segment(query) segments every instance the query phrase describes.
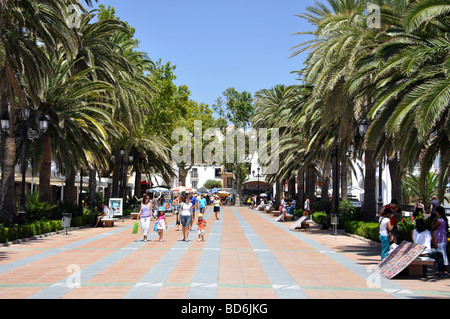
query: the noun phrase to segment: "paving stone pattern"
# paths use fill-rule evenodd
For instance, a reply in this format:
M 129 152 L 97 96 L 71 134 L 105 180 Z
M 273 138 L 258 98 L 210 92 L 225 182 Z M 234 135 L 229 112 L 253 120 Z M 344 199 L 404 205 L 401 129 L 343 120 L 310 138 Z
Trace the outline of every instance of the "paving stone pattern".
M 72 229 L 68 235 L 58 234 L 7 246 L 0 247 L 0 299 L 7 299 L 216 299 L 405 299 L 428 298 L 445 299 L 450 297 L 450 279 L 406 277 L 389 280 L 381 278 L 368 269 L 380 261 L 380 248 L 359 239 L 343 235 L 333 235 L 331 231 L 313 227 L 308 231 L 289 231 L 290 222 L 281 223 L 273 221 L 273 216 L 244 207 L 225 207 L 217 221 L 209 208 L 204 217 L 207 221 L 205 241 L 197 241 L 196 227 L 189 233 L 189 242 L 181 241 L 182 233 L 176 230 L 175 216 L 167 216 L 168 228 L 164 234 L 164 242 L 159 242 L 157 232 L 152 232 L 147 242 L 142 241 L 142 233 L 132 234 L 132 228 L 135 221 L 130 218 L 116 222 L 114 227 Z

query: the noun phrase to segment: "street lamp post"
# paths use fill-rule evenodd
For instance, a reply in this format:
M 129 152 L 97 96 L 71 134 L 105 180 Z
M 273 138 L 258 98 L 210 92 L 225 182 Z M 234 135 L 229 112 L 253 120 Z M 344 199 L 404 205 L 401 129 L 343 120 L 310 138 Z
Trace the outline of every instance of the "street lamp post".
M 255 172 L 254 170 L 252 171 L 253 177 L 257 177 L 257 204 L 259 204 L 260 191 L 259 178 L 263 176 L 260 175 L 260 170 L 261 170 L 259 166 L 257 169 L 257 173 L 255 176 Z
M 22 179 L 21 190 L 20 205 L 20 209 L 18 213 L 18 222 L 20 226 L 26 224 L 26 210 L 25 203 L 26 199 L 25 194 L 25 187 L 26 165 L 26 157 L 27 141 L 28 139 L 32 141 L 35 139 L 40 137 L 47 132 L 50 119 L 45 113 L 39 119 L 39 132 L 37 132 L 27 125 L 26 121 L 27 121 L 30 115 L 30 110 L 27 106 L 22 112 L 21 115 L 23 122 L 22 130 L 14 132 L 15 137 L 21 137 L 23 142 L 22 161 Z M 10 128 L 10 121 L 9 112 L 5 111 L 1 118 L 1 127 L 6 133 Z
M 121 147 L 120 152 L 120 176 L 119 174 L 120 178 L 119 197 L 122 198 L 123 198 L 123 168 L 124 162 L 123 158 L 124 158 L 125 151 L 123 147 Z

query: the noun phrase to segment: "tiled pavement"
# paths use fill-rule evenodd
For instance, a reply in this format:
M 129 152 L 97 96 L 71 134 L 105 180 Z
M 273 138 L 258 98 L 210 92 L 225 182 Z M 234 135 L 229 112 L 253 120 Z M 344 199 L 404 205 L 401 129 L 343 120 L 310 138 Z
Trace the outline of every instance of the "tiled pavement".
M 205 215 L 207 222 L 205 242 L 198 242 L 195 228 L 190 233 L 188 242 L 181 241 L 181 231 L 176 231 L 174 216 L 168 216 L 168 229 L 164 234 L 164 242 L 157 241 L 157 234 L 153 231 L 148 242 L 143 242 L 140 235 L 132 235 L 133 220 L 118 221 L 113 228 L 83 228 L 69 231 L 69 235 L 58 234 L 0 248 L 0 299 L 204 299 L 224 300 L 231 299 L 409 299 L 423 298 L 444 299 L 450 298 L 450 279 L 399 277 L 392 280 L 377 277 L 367 269 L 379 262 L 380 248 L 358 239 L 325 231 L 313 227 L 311 231 L 293 232 L 289 230 L 290 222 L 278 223 L 273 221 L 271 215 L 253 211 L 245 207 L 225 207 L 219 220 L 215 220 L 210 208 Z

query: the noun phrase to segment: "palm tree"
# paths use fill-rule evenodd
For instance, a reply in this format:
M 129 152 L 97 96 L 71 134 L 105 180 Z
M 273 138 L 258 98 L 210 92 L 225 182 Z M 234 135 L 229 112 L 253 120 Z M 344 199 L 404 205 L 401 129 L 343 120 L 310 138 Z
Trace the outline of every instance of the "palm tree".
M 69 4 L 79 5 L 77 1 L 62 0 L 64 1 L 50 0 L 41 1 L 31 0 L 16 1 L 10 0 L 0 0 L 0 91 L 1 95 L 0 108 L 0 115 L 9 112 L 10 118 L 10 129 L 7 135 L 12 136 L 15 129 L 15 109 L 24 110 L 30 102 L 36 105 L 43 85 L 43 79 L 50 65 L 47 60 L 41 42 L 46 50 L 54 50 L 61 45 L 68 54 L 74 47 L 74 31 L 67 26 L 65 13 Z M 9 138 L 2 132 L 1 138 L 2 142 L 0 148 L 0 160 L 2 164 L 2 183 L 0 193 L 0 212 L 2 220 L 9 222 L 14 219 L 14 186 L 15 144 L 13 138 Z
M 449 26 L 446 22 L 449 6 L 446 1 L 436 1 L 422 0 L 405 7 L 399 18 L 395 29 L 391 30 L 389 40 L 376 50 L 377 66 L 374 75 L 376 88 L 374 92 L 377 100 L 368 116 L 374 117 L 373 126 L 368 133 L 368 138 L 375 142 L 379 137 L 380 128 L 385 132 L 382 147 L 388 148 L 402 155 L 401 165 L 403 169 L 410 168 L 417 162 L 421 163 L 420 183 L 423 185 L 434 160 L 439 154 L 441 171 L 439 175 L 439 194 L 442 198 L 447 181 L 450 162 L 448 124 L 448 118 L 450 95 L 450 81 L 448 75 L 450 41 L 448 37 Z
M 47 74 L 45 91 L 40 102 L 39 111 L 47 114 L 52 120 L 45 138 L 36 142 L 39 150 L 43 149 L 43 155 L 38 154 L 36 158 L 42 158 L 40 172 L 40 183 L 41 201 L 50 201 L 50 182 L 51 160 L 54 160 L 61 171 L 69 175 L 73 167 L 88 166 L 88 163 L 102 163 L 107 155 L 100 150 L 109 150 L 108 138 L 118 134 L 117 127 L 111 117 L 113 106 L 104 99 L 105 93 L 113 90 L 113 85 L 100 81 L 92 81 L 89 75 L 94 69 L 89 69 L 73 74 L 72 72 L 75 62 L 71 64 L 67 63 L 65 55 L 61 54 L 58 60 L 54 59 L 54 67 L 51 73 Z
M 307 170 L 308 164 L 306 161 L 307 157 L 306 149 L 307 143 L 304 132 L 302 127 L 298 125 L 293 125 L 297 115 L 303 107 L 303 103 L 310 93 L 310 88 L 296 85 L 290 86 L 278 85 L 269 89 L 260 90 L 255 96 L 255 112 L 251 119 L 253 128 L 257 130 L 262 128 L 269 129 L 273 128 L 279 130 L 279 147 L 278 154 L 273 154 L 274 150 L 271 149 L 273 142 L 269 138 L 267 144 L 259 145 L 260 149 L 271 150 L 271 153 L 265 152 L 260 152 L 260 162 L 270 165 L 271 156 L 278 155 L 279 167 L 275 173 L 266 175 L 266 182 L 278 185 L 284 180 L 294 180 L 302 176 L 301 172 L 305 171 L 310 172 L 312 170 Z M 299 186 L 298 198 L 303 200 L 303 190 Z M 281 200 L 281 192 L 277 191 L 277 201 Z
M 308 20 L 316 29 L 312 32 L 303 32 L 297 33 L 312 35 L 313 39 L 296 46 L 293 56 L 305 51 L 309 51 L 305 66 L 299 73 L 303 81 L 314 88 L 311 97 L 303 109 L 303 114 L 300 118 L 308 129 L 311 140 L 308 150 L 316 155 L 311 157 L 329 160 L 333 151 L 338 147 L 337 155 L 342 163 L 346 163 L 347 150 L 352 143 L 356 147 L 360 147 L 362 139 L 357 133 L 358 123 L 365 118 L 372 102 L 368 95 L 362 95 L 357 98 L 352 97 L 349 79 L 358 70 L 357 65 L 358 61 L 367 55 L 377 45 L 377 36 L 380 31 L 374 30 L 367 27 L 364 12 L 368 5 L 368 1 L 346 0 L 329 0 L 326 5 L 319 3 L 312 7 L 307 8 L 308 13 L 299 16 Z M 373 150 L 366 148 L 365 199 L 365 209 L 366 219 L 373 218 L 376 209 L 375 200 L 375 154 Z

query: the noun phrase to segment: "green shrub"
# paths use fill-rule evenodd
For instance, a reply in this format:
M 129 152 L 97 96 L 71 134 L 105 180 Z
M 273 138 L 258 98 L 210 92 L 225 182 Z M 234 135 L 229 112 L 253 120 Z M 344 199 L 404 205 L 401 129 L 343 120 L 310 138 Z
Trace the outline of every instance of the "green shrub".
M 3 226 L 1 226 L 0 229 L 0 242 L 3 243 L 8 242 L 8 228 Z
M 301 217 L 303 214 L 303 210 L 301 209 L 295 209 L 294 212 L 294 216 L 299 217 Z
M 377 223 L 362 223 L 360 227 L 358 229 L 357 235 L 361 236 L 362 237 L 367 238 L 374 241 L 379 241 L 379 224 Z
M 50 221 L 51 223 L 51 231 L 54 232 L 58 231 L 63 229 L 62 225 L 62 221 L 60 220 L 54 220 Z
M 347 233 L 349 233 L 353 234 L 375 241 L 379 241 L 379 227 L 378 223 L 374 223 L 359 221 L 348 221 L 344 223 L 344 228 Z
M 330 221 L 330 217 L 328 216 L 326 212 L 320 211 L 322 212 L 318 212 L 312 213 L 312 218 L 315 223 L 319 224 L 323 224 L 325 220 L 326 220 Z
M 8 241 L 13 241 L 17 239 L 17 225 L 7 228 L 7 237 Z
M 28 199 L 26 204 L 27 218 L 28 220 L 33 221 L 41 220 L 46 219 L 51 219 L 52 212 L 56 206 L 47 202 L 39 202 L 40 192 L 34 192 L 28 196 Z
M 411 242 L 412 242 L 412 239 L 411 234 L 415 227 L 415 223 L 409 218 L 405 218 L 401 220 L 403 221 L 398 222 L 397 227 L 398 227 L 399 237 L 398 239 L 400 243 L 404 240 Z
M 23 225 L 17 225 L 13 224 L 6 227 L 4 225 L 0 225 L 0 243 L 4 243 L 9 241 L 13 241 L 17 239 L 27 238 L 30 237 L 58 231 L 63 229 L 61 224 L 61 220 L 42 220 Z M 94 214 L 88 214 L 72 218 L 72 227 L 78 226 L 91 225 L 94 219 Z
M 359 221 L 346 221 L 344 224 L 344 229 L 347 233 L 356 234 L 357 229 L 361 227 L 361 225 L 365 222 Z
M 94 214 L 91 214 L 87 213 L 89 214 L 84 214 L 80 216 L 77 216 L 73 217 L 72 215 L 71 223 L 71 227 L 78 227 L 91 224 L 94 222 L 95 216 Z
M 339 216 L 339 224 L 344 225 L 348 221 L 362 221 L 364 217 L 363 214 L 362 210 L 358 208 L 353 206 L 350 201 L 346 200 L 348 201 L 341 201 L 339 204 L 338 212 Z

